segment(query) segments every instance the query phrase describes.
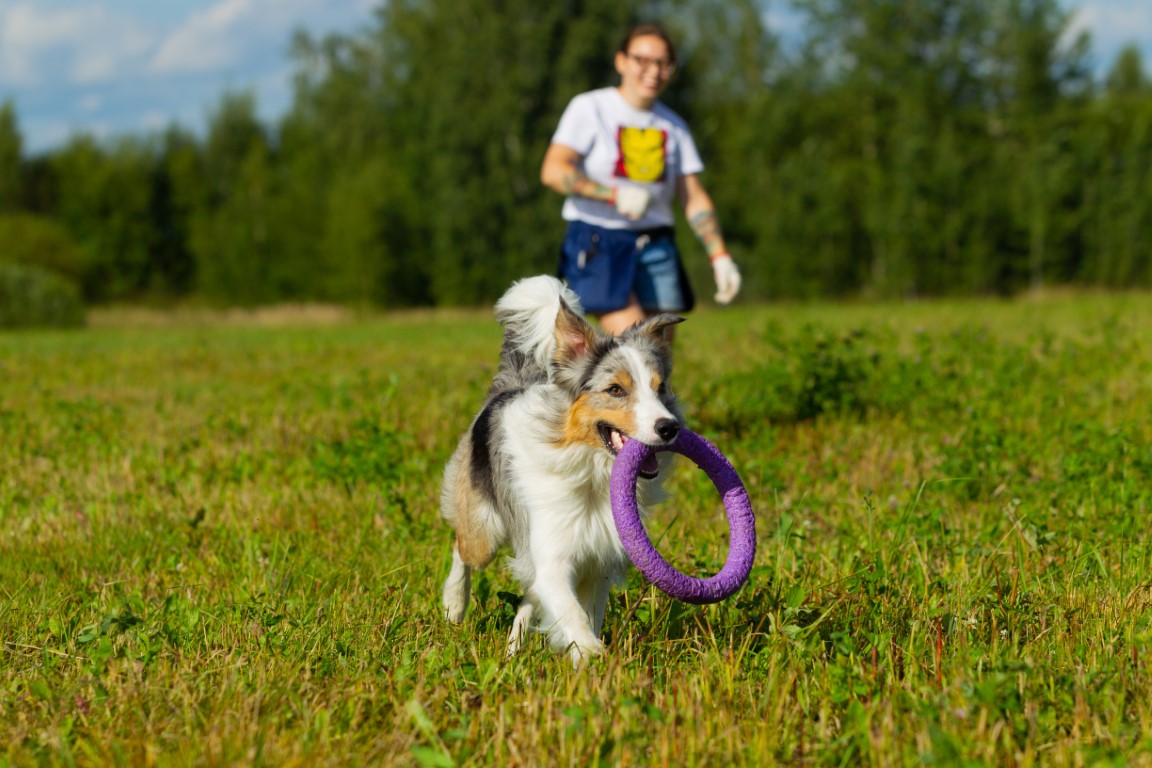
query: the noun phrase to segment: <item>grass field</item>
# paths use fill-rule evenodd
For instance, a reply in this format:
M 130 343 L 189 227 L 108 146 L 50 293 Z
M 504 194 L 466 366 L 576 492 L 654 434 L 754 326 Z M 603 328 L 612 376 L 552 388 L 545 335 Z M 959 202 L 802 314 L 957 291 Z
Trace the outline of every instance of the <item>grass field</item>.
M 437 602 L 451 541 L 436 504 L 440 468 L 477 407 L 495 363 L 500 331 L 487 313 L 252 318 L 98 316 L 86 331 L 0 334 L 0 765 L 670 765 L 1152 765 L 1152 295 L 1123 295 L 868 306 L 811 305 L 696 312 L 679 330 L 675 383 L 693 428 L 720 447 L 741 473 L 757 511 L 760 546 L 752 579 L 721 605 L 691 608 L 661 595 L 634 573 L 608 604 L 607 655 L 580 672 L 537 640 L 508 662 L 502 647 L 516 606 L 516 587 L 499 568 L 480 576 L 465 625 L 444 623 Z M 657 510 L 648 530 L 679 568 L 701 574 L 718 570 L 727 548 L 723 509 L 701 473 L 679 463 L 669 481 L 676 495 Z

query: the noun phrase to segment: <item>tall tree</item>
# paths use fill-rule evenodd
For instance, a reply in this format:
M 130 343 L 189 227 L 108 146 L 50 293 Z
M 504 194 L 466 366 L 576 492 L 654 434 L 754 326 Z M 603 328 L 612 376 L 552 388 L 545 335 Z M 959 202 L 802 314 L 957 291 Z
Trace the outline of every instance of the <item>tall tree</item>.
M 1121 98 L 1147 96 L 1152 87 L 1152 82 L 1145 71 L 1142 53 L 1137 46 L 1130 44 L 1121 49 L 1114 63 L 1105 78 L 1106 93 L 1113 98 Z
M 153 288 L 169 296 L 187 295 L 194 288 L 196 267 L 192 246 L 193 225 L 197 212 L 207 208 L 207 181 L 205 177 L 201 147 L 194 136 L 176 126 L 171 126 L 160 139 L 158 155 L 153 172 L 152 222 L 156 230 L 155 250 L 153 256 Z
M 963 243 L 942 241 L 965 230 L 959 222 L 941 228 L 938 221 L 951 210 L 954 190 L 936 182 L 935 169 L 940 168 L 938 137 L 947 139 L 949 149 L 962 155 L 946 159 L 950 168 L 969 165 L 963 154 L 972 151 L 971 137 L 980 130 L 977 110 L 980 102 L 982 53 L 973 42 L 988 25 L 986 5 L 948 0 L 930 0 L 912 4 L 898 0 L 800 0 L 797 5 L 808 15 L 812 31 L 805 54 L 805 64 L 814 71 L 813 86 L 833 118 L 819 130 L 834 141 L 838 153 L 829 159 L 833 176 L 846 175 L 843 188 L 851 191 L 852 199 L 845 203 L 844 212 L 857 214 L 860 256 L 868 260 L 861 288 L 878 295 L 907 295 L 941 282 L 925 276 L 942 269 L 941 254 L 963 250 Z
M 385 79 L 398 95 L 388 134 L 407 139 L 403 159 L 423 207 L 428 241 L 423 243 L 432 295 L 438 303 L 459 304 L 486 301 L 499 294 L 512 276 L 553 269 L 560 232 L 556 202 L 543 192 L 538 181 L 539 167 L 550 134 L 567 99 L 586 88 L 607 82 L 612 48 L 634 13 L 633 4 L 601 0 L 586 0 L 576 5 L 509 0 L 494 5 L 484 0 L 413 0 L 388 3 L 381 13 L 381 27 L 377 33 L 386 69 Z
M 208 184 L 204 201 L 193 216 L 191 246 L 196 262 L 196 286 L 206 296 L 219 302 L 251 304 L 294 298 L 282 292 L 290 281 L 284 278 L 283 263 L 277 261 L 277 232 L 270 219 L 274 195 L 270 148 L 266 132 L 256 115 L 255 97 L 249 91 L 226 93 L 210 118 L 203 162 Z
M 1148 98 L 1152 91 L 1139 50 L 1133 46 L 1122 51 L 1105 79 L 1105 92 L 1092 106 L 1078 133 L 1080 166 L 1085 191 L 1079 220 L 1086 249 L 1090 252 L 1076 275 L 1092 284 L 1114 287 L 1149 284 L 1152 280 L 1152 101 Z
M 83 287 L 86 298 L 98 301 L 136 299 L 150 287 L 151 261 L 156 235 L 151 216 L 152 176 L 154 157 L 151 147 L 143 140 L 124 137 L 105 147 L 88 135 L 75 138 L 50 159 L 54 178 L 56 215 L 85 252 L 87 259 Z
M 318 41 L 299 33 L 294 42 L 293 53 L 297 68 L 295 105 L 280 127 L 284 181 L 282 205 L 295 222 L 309 222 L 308 230 L 295 233 L 292 246 L 308 256 L 324 278 L 316 285 L 322 299 L 393 306 L 429 304 L 427 244 L 429 238 L 421 229 L 424 217 L 417 200 L 412 175 L 417 170 L 406 149 L 419 137 L 405 137 L 392 126 L 397 90 L 384 87 L 385 69 L 377 40 L 370 36 L 332 36 Z
M 0 107 L 0 214 L 15 212 L 23 206 L 22 174 L 22 139 L 18 126 L 14 107 L 10 101 L 5 101 Z
M 1065 226 L 1073 220 L 1062 210 L 1068 197 L 1075 194 L 1067 126 L 1068 108 L 1090 93 L 1091 81 L 1085 57 L 1089 40 L 1083 33 L 1065 44 L 1072 16 L 1055 0 L 997 0 L 988 58 L 992 119 L 999 132 L 1000 166 L 1007 171 L 1003 180 L 1010 193 L 1009 202 L 1014 218 L 1015 237 L 1005 244 L 1015 257 L 1004 262 L 1001 279 L 1010 288 L 1029 286 L 1035 288 L 1064 273 L 1067 266 L 1057 254 L 1069 234 Z

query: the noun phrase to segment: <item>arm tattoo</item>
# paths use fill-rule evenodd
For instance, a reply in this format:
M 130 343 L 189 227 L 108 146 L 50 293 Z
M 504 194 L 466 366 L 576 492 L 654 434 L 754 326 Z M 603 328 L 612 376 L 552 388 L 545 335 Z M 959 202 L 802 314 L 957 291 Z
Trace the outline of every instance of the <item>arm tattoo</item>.
M 716 214 L 713 210 L 704 210 L 692 216 L 689 222 L 692 229 L 703 245 L 710 258 L 724 251 L 724 242 Z
M 562 181 L 562 187 L 565 194 L 573 194 L 599 200 L 610 200 L 612 196 L 612 188 L 592 181 L 580 171 L 575 170 L 565 175 Z

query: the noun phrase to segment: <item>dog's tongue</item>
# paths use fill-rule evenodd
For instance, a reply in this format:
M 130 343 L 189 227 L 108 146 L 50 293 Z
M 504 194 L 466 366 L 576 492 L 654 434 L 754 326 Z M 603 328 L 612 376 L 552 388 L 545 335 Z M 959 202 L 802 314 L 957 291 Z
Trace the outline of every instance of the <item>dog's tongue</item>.
M 652 451 L 649 455 L 641 464 L 639 468 L 640 472 L 647 476 L 654 476 L 659 473 L 659 465 L 656 452 Z M 623 449 L 624 444 L 631 439 L 624 436 L 619 431 L 613 431 L 611 437 L 613 445 L 618 452 Z

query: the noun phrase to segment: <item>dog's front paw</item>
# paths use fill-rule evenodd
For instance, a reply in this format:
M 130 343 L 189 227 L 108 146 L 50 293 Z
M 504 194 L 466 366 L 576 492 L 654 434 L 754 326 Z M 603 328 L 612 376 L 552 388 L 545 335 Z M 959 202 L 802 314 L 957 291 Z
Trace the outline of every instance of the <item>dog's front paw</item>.
M 442 595 L 442 603 L 445 618 L 449 621 L 455 623 L 462 623 L 469 603 L 469 592 L 466 582 L 448 580 Z
M 605 650 L 603 643 L 599 640 L 595 638 L 590 638 L 580 642 L 573 642 L 569 647 L 569 655 L 574 667 L 578 669 L 584 666 L 592 657 L 602 655 Z
M 527 596 L 522 602 L 517 612 L 509 635 L 506 656 L 510 657 L 516 654 L 520 648 L 524 639 L 531 628 L 535 606 Z
M 471 569 L 461 558 L 458 552 L 454 549 L 451 570 L 442 590 L 442 602 L 445 618 L 454 623 L 459 623 L 463 621 L 469 602 Z
M 468 606 L 468 601 L 466 597 L 462 600 L 455 599 L 451 596 L 445 593 L 443 603 L 444 615 L 447 620 L 453 623 L 462 623 Z

